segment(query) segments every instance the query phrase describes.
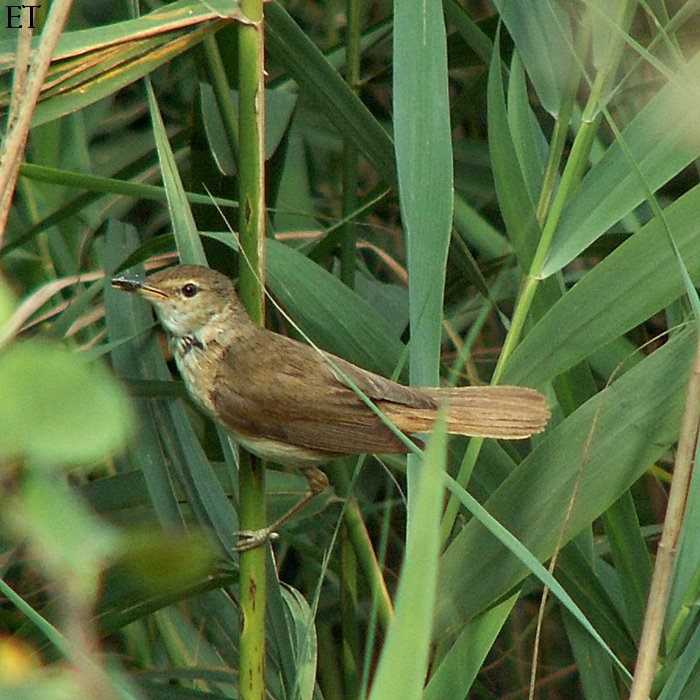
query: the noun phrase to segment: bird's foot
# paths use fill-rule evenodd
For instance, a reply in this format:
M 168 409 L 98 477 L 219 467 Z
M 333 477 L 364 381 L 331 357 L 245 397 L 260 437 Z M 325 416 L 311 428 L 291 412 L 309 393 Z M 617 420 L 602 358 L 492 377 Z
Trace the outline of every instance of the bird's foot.
M 234 547 L 234 551 L 239 553 L 249 551 L 279 538 L 279 534 L 271 527 L 267 527 L 256 530 L 241 530 L 234 533 L 239 539 L 238 544 Z
M 235 533 L 240 540 L 233 550 L 239 553 L 254 549 L 268 542 L 279 538 L 278 529 L 309 502 L 329 486 L 329 481 L 324 472 L 314 467 L 301 469 L 309 485 L 309 490 L 303 498 L 290 508 L 287 512 L 268 527 L 257 530 L 242 530 Z

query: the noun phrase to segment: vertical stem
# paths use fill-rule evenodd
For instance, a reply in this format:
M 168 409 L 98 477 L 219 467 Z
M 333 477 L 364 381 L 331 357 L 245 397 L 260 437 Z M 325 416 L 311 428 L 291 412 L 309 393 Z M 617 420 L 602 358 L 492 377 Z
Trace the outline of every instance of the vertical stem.
M 700 422 L 700 334 L 697 342 L 692 374 L 689 381 L 684 414 L 679 439 L 667 509 L 653 573 L 630 696 L 630 700 L 646 700 L 649 696 L 656 671 L 659 651 L 673 575 L 678 544 L 681 532 L 693 467 L 693 461 L 697 451 L 698 429 Z
M 341 550 L 341 571 L 340 588 L 342 643 L 343 692 L 346 698 L 358 698 L 358 669 L 361 656 L 358 617 L 357 568 L 359 555 L 367 552 L 355 552 L 356 544 L 350 532 L 346 519 L 340 531 Z M 346 0 L 347 27 L 345 40 L 347 62 L 346 81 L 357 95 L 360 71 L 360 20 L 361 0 Z M 351 216 L 357 207 L 358 168 L 359 158 L 356 146 L 346 139 L 343 146 L 343 164 L 342 179 L 343 193 L 342 212 L 344 218 Z M 342 227 L 342 234 L 340 250 L 340 276 L 343 283 L 353 289 L 355 278 L 357 233 L 354 221 L 346 220 Z M 351 498 L 351 494 L 346 492 L 346 497 Z
M 360 657 L 360 643 L 357 574 L 357 561 L 353 546 L 345 529 L 341 529 L 341 561 L 342 583 L 340 594 L 340 603 L 342 626 L 342 651 L 343 693 L 345 698 L 356 698 L 358 693 L 358 661 Z
M 242 0 L 242 10 L 252 23 L 239 26 L 239 163 L 239 231 L 243 260 L 240 266 L 240 296 L 252 318 L 259 323 L 264 323 L 263 271 L 265 228 L 264 151 L 265 116 L 264 109 L 264 41 L 262 0 Z M 245 700 L 263 700 L 265 693 L 264 671 L 265 656 L 266 571 L 267 547 L 259 547 L 241 554 L 240 562 L 240 586 L 242 621 L 240 647 L 239 696 Z M 266 525 L 264 469 L 260 461 L 248 454 L 241 454 L 239 478 L 241 504 L 240 519 L 242 529 L 258 530 Z
M 347 0 L 347 29 L 346 44 L 347 66 L 347 81 L 355 93 L 359 93 L 360 65 L 360 20 L 361 0 Z M 354 144 L 346 141 L 344 145 L 343 156 L 343 216 L 348 217 L 356 210 L 357 204 L 358 165 L 359 161 L 358 152 Z M 341 245 L 341 280 L 350 287 L 354 286 L 356 235 L 356 227 L 353 221 L 347 221 L 343 226 L 343 233 Z
M 207 73 L 222 117 L 223 127 L 235 159 L 239 154 L 238 142 L 238 127 L 237 111 L 234 104 L 226 75 L 226 71 L 215 36 L 210 34 L 204 40 L 202 45 Z
M 0 152 L 0 243 L 2 242 L 15 188 L 24 149 L 29 132 L 32 118 L 51 60 L 55 48 L 59 40 L 72 6 L 72 0 L 56 0 L 52 5 L 41 35 L 41 43 L 28 71 L 17 63 L 15 68 L 18 79 L 13 86 L 15 90 L 21 91 L 13 99 L 14 109 L 10 116 L 8 127 Z M 20 34 L 17 61 L 27 59 L 27 29 Z M 29 23 L 28 13 L 22 13 L 23 23 Z

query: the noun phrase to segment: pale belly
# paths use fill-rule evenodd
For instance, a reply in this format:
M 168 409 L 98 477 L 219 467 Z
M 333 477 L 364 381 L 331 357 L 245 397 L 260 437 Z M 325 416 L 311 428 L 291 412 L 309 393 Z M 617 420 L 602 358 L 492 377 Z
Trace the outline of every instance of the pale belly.
M 188 392 L 203 411 L 218 423 L 215 407 L 210 397 L 209 390 L 215 380 L 217 363 L 209 361 L 203 349 L 189 345 L 180 345 L 177 340 L 173 344 L 173 351 L 179 371 Z M 264 459 L 297 468 L 311 467 L 328 462 L 339 455 L 333 453 L 291 444 L 268 438 L 240 434 L 223 426 L 226 431 L 243 447 L 250 452 Z

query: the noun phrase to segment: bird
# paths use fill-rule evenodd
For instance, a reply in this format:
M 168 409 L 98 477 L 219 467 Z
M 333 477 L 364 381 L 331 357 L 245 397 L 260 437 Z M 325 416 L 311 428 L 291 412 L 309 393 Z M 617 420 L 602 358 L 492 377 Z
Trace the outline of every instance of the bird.
M 405 386 L 310 345 L 266 329 L 249 318 L 230 278 L 205 266 L 181 264 L 153 273 L 146 278 L 114 277 L 111 282 L 115 288 L 140 295 L 151 303 L 167 335 L 174 360 L 188 393 L 200 409 L 219 424 L 246 450 L 264 459 L 302 470 L 309 484 L 309 492 L 283 516 L 263 530 L 241 531 L 237 551 L 249 550 L 275 537 L 278 527 L 328 486 L 328 478 L 318 467 L 341 455 L 409 453 L 412 443 L 402 440 L 369 405 L 366 399 L 415 444 L 421 444 L 413 435 L 429 432 L 440 406 L 447 406 L 446 427 L 451 434 L 518 440 L 543 431 L 551 415 L 544 395 L 532 388 L 500 385 L 447 388 Z

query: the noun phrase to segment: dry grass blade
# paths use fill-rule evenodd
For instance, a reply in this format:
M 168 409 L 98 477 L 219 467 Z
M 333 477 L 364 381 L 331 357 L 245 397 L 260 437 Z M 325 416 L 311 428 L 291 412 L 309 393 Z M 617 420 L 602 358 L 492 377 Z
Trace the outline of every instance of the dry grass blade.
M 21 155 L 27 138 L 33 113 L 54 51 L 62 32 L 72 5 L 72 0 L 57 0 L 52 5 L 42 36 L 42 42 L 29 70 L 24 94 L 12 101 L 18 107 L 5 140 L 0 158 L 0 190 L 3 194 L 0 204 L 0 244 L 3 236 L 21 159 Z M 20 90 L 24 84 L 22 73 L 12 88 Z
M 669 596 L 678 544 L 685 511 L 700 423 L 700 339 L 697 344 L 693 370 L 690 379 L 674 468 L 674 472 L 665 519 L 650 588 L 648 602 L 630 696 L 630 700 L 645 700 L 649 697 L 657 666 L 658 654 Z

